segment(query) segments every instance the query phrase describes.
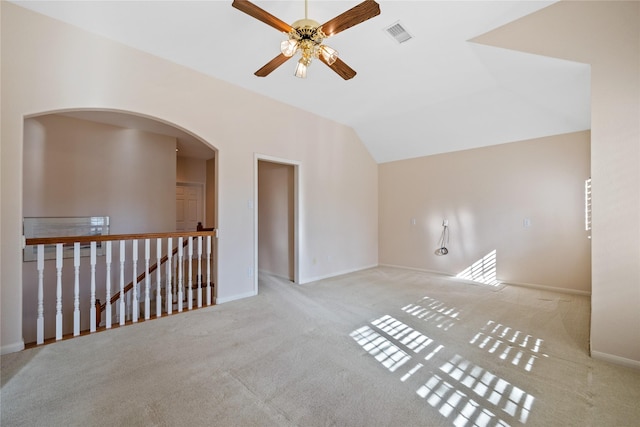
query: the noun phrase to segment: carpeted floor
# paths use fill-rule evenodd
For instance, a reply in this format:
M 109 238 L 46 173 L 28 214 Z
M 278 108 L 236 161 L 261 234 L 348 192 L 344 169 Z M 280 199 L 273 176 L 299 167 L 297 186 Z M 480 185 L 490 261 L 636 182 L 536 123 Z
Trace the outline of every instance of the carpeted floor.
M 498 425 L 557 426 L 640 426 L 640 372 L 591 359 L 588 355 L 589 297 L 509 286 L 477 285 L 419 272 L 381 267 L 300 286 L 269 276 L 260 277 L 259 296 L 56 343 L 2 357 L 1 426 L 172 426 L 185 425 L 244 426 L 481 426 Z

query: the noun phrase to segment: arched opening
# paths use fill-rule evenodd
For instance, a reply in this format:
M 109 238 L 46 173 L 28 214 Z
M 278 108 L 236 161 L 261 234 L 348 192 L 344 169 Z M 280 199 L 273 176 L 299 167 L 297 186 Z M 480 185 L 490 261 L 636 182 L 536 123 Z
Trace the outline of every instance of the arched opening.
M 109 234 L 144 233 L 164 233 L 177 231 L 178 215 L 176 191 L 179 185 L 187 184 L 201 189 L 198 218 L 204 227 L 217 228 L 217 150 L 208 143 L 189 132 L 174 125 L 157 119 L 127 112 L 108 110 L 79 110 L 47 113 L 24 119 L 23 162 L 23 218 L 80 218 L 95 217 L 108 218 Z M 37 316 L 37 275 L 32 261 L 23 261 L 23 336 L 26 344 L 35 341 L 35 320 Z M 53 309 L 45 310 L 45 334 L 47 338 L 53 335 Z M 45 286 L 45 301 L 55 301 L 55 286 Z M 73 307 L 73 294 L 63 291 L 63 307 Z M 212 278 L 217 283 L 217 251 L 214 250 Z M 65 333 L 69 332 L 71 316 L 65 313 Z M 88 328 L 89 317 L 84 315 L 81 321 L 83 330 Z M 89 279 L 81 276 L 82 287 Z

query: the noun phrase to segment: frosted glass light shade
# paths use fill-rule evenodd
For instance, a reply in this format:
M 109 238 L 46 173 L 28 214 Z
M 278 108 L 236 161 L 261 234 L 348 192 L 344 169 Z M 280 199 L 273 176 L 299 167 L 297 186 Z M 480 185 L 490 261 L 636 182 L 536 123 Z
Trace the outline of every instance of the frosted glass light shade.
M 296 67 L 294 75 L 297 77 L 302 78 L 306 78 L 307 66 L 301 59 L 298 63 Z
M 323 58 L 327 63 L 328 65 L 332 65 L 337 60 L 338 56 L 338 52 L 329 46 L 323 45 L 320 46 L 320 51 Z
M 288 39 L 290 40 L 286 40 L 281 43 L 281 52 L 284 56 L 289 57 L 293 56 L 295 53 L 298 47 L 298 43 L 296 40 Z

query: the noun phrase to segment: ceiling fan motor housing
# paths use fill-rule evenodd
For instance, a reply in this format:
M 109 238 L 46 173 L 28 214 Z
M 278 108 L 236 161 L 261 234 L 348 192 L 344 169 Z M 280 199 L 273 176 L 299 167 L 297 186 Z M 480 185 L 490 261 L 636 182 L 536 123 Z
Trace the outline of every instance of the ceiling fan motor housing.
M 326 36 L 322 31 L 318 22 L 310 19 L 303 19 L 296 21 L 292 24 L 293 30 L 289 33 L 289 37 L 297 40 L 301 42 L 307 40 L 319 45 L 323 41 Z

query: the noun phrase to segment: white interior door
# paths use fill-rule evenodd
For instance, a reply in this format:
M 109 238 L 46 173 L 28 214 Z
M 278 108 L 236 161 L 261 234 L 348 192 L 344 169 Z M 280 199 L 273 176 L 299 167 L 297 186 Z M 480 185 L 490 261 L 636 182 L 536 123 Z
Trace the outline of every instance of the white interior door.
M 203 189 L 201 185 L 193 184 L 176 184 L 176 231 L 196 231 L 198 222 L 203 222 Z

